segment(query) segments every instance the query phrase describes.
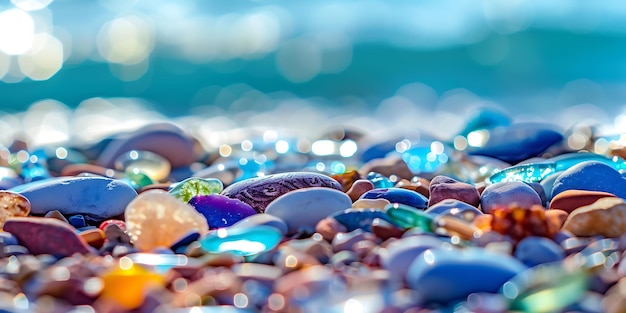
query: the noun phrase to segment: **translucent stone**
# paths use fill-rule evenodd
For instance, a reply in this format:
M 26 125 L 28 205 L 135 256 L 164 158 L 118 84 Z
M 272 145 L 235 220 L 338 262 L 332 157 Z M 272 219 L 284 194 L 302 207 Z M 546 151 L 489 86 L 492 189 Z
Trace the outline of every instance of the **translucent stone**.
M 503 285 L 501 291 L 504 296 L 510 300 L 510 309 L 514 311 L 518 311 L 530 313 L 559 312 L 564 308 L 575 303 L 585 295 L 589 281 L 589 276 L 586 272 L 579 270 L 567 270 L 560 261 L 536 266 L 514 277 Z
M 507 168 L 489 177 L 488 181 L 492 183 L 512 181 L 540 182 L 551 174 L 562 171 L 582 162 L 589 161 L 596 161 L 604 163 L 614 168 L 615 170 L 622 171 L 626 170 L 626 161 L 618 157 L 609 158 L 605 156 L 593 153 L 582 153 L 571 153 L 560 155 L 542 162 L 523 164 Z
M 271 250 L 279 243 L 282 238 L 282 233 L 274 227 L 262 225 L 248 228 L 221 228 L 214 232 L 208 234 L 200 239 L 201 247 L 206 251 L 210 253 L 222 253 L 226 252 L 244 256 L 249 256 Z
M 398 225 L 405 228 L 418 228 L 424 231 L 429 232 L 433 232 L 433 217 L 423 211 L 417 209 L 409 206 L 397 203 L 392 204 L 388 205 L 384 208 L 385 213 L 390 216 L 391 220 Z
M 115 161 L 115 168 L 121 171 L 128 173 L 137 170 L 145 174 L 153 180 L 156 181 L 161 181 L 167 178 L 170 174 L 171 166 L 168 160 L 157 154 L 152 152 L 139 150 L 131 150 L 119 156 Z
M 367 179 L 373 183 L 375 189 L 376 188 L 390 188 L 394 186 L 394 184 L 390 179 L 379 173 L 371 172 L 367 174 L 366 179 Z
M 0 193 L 0 229 L 2 228 L 5 222 L 8 218 L 15 217 L 25 217 L 30 213 L 31 205 L 27 198 L 17 193 L 9 191 L 2 190 Z
M 140 306 L 144 301 L 144 296 L 148 290 L 162 287 L 164 283 L 164 278 L 160 275 L 149 271 L 139 265 L 134 264 L 132 260 L 126 257 L 122 257 L 115 268 L 101 276 L 103 286 L 100 297 L 101 299 L 105 299 L 125 309 L 131 310 Z
M 169 192 L 171 194 L 182 201 L 187 202 L 192 198 L 199 195 L 219 194 L 223 189 L 223 183 L 219 179 L 213 178 L 204 179 L 202 178 L 192 177 L 184 180 L 170 187 Z
M 30 162 L 30 161 L 23 164 L 21 168 L 21 175 L 24 179 L 25 182 L 31 182 L 46 179 L 51 177 L 50 173 L 45 165 L 39 162 Z
M 147 251 L 159 247 L 169 247 L 189 232 L 194 229 L 202 234 L 208 232 L 208 225 L 206 219 L 190 205 L 161 190 L 150 190 L 140 194 L 126 206 L 125 215 L 126 228 L 134 243 L 135 247 L 143 251 Z
M 425 173 L 432 173 L 437 171 L 448 162 L 450 158 L 448 149 L 439 142 L 433 142 L 440 144 L 436 145 L 422 145 L 409 149 L 402 153 L 402 158 L 406 163 L 411 171 L 416 174 Z M 433 150 L 433 146 L 437 146 L 441 147 L 441 151 Z

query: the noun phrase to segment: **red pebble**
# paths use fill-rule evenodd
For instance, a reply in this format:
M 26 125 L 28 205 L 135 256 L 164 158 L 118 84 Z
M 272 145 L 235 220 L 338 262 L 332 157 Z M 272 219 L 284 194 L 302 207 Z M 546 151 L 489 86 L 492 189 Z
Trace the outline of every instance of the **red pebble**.
M 99 229 L 103 231 L 107 228 L 106 227 L 112 224 L 114 224 L 118 226 L 123 230 L 126 231 L 125 221 L 115 219 L 111 219 L 103 222 L 99 225 Z
M 70 256 L 76 253 L 86 254 L 91 251 L 87 243 L 80 237 L 76 233 L 75 229 L 70 225 L 54 218 L 32 217 L 15 217 L 7 219 L 2 230 L 9 232 L 15 236 L 21 244 L 25 247 L 33 254 L 50 254 L 55 255 Z

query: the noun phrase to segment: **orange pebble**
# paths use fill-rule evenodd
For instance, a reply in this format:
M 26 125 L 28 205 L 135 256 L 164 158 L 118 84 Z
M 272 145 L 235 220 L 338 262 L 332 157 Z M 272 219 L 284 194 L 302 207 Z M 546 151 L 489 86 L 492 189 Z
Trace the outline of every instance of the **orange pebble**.
M 563 225 L 569 214 L 566 211 L 557 209 L 550 209 L 552 210 L 547 210 L 545 213 L 546 218 L 548 222 L 548 227 L 550 228 L 551 232 L 555 233 L 559 231 Z
M 488 231 L 492 229 L 491 225 L 493 218 L 494 217 L 490 214 L 485 214 L 476 216 L 473 222 L 473 224 L 480 229 L 484 231 Z
M 99 249 L 103 244 L 105 240 L 105 235 L 103 231 L 98 228 L 92 228 L 94 229 L 90 229 L 80 232 L 79 235 L 81 237 L 91 246 L 97 249 Z

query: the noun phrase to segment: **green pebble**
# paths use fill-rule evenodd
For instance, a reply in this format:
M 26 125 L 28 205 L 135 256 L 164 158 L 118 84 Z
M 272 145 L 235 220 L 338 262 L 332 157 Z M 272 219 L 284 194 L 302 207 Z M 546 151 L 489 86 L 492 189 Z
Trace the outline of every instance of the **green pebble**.
M 184 180 L 170 187 L 169 193 L 182 201 L 187 202 L 195 196 L 200 195 L 219 194 L 223 189 L 223 184 L 219 179 L 213 178 L 204 179 L 202 178 L 191 177 Z
M 421 210 L 405 205 L 397 203 L 393 203 L 388 205 L 384 208 L 385 213 L 398 225 L 405 228 L 418 228 L 424 231 L 429 232 L 433 232 L 433 217 L 426 213 Z

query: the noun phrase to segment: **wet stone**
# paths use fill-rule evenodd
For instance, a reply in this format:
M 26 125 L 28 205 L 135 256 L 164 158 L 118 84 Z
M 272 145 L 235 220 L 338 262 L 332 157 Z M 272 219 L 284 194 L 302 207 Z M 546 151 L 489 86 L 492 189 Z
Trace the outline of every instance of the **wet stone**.
M 557 195 L 551 200 L 549 208 L 552 209 L 559 209 L 569 213 L 580 207 L 589 205 L 602 198 L 611 197 L 616 197 L 613 194 L 599 191 L 577 190 L 566 190 L 562 192 Z
M 417 209 L 426 209 L 428 206 L 428 199 L 422 195 L 414 191 L 402 188 L 397 188 L 394 187 L 390 188 L 376 188 L 365 193 L 359 199 L 380 199 L 380 198 L 388 200 L 391 203 L 397 203 L 405 205 L 410 206 Z
M 379 209 L 348 209 L 341 212 L 335 213 L 330 216 L 346 227 L 346 231 L 350 232 L 357 229 L 361 229 L 368 232 L 371 232 L 371 226 L 372 222 L 375 218 L 379 218 L 391 223 L 392 222 L 388 215 L 383 211 Z
M 177 198 L 185 202 L 187 202 L 196 196 L 202 195 L 219 194 L 223 189 L 223 185 L 221 181 L 217 179 L 213 178 L 208 178 L 206 179 L 202 178 L 192 177 L 184 180 L 170 187 L 169 193 L 173 195 Z
M 249 228 L 222 228 L 207 234 L 200 239 L 201 247 L 206 251 L 210 253 L 219 253 L 228 252 L 236 255 L 247 256 L 258 254 L 273 249 L 279 242 L 282 238 L 282 235 L 278 229 L 268 226 L 258 226 Z
M 23 217 L 28 216 L 31 208 L 31 205 L 29 200 L 20 194 L 8 191 L 0 191 L 0 230 L 4 223 L 8 218 L 15 217 Z
M 606 192 L 622 198 L 626 198 L 626 178 L 622 176 L 619 172 L 610 166 L 604 163 L 596 161 L 586 161 L 573 166 L 562 173 L 555 180 L 552 191 L 552 198 L 567 190 L 582 190 Z
M 518 243 L 515 250 L 515 257 L 529 267 L 532 267 L 540 264 L 560 261 L 565 258 L 565 254 L 561 246 L 550 239 L 542 237 L 529 236 Z
M 8 219 L 5 223 L 4 229 L 17 237 L 21 245 L 25 246 L 32 254 L 48 254 L 66 256 L 70 256 L 75 253 L 79 253 L 84 254 L 92 251 L 84 240 L 75 233 L 75 229 L 68 224 L 55 219 L 32 217 L 16 217 Z
M 469 204 L 477 208 L 480 203 L 480 196 L 477 189 L 472 185 L 458 181 L 452 178 L 440 175 L 433 178 L 430 182 L 429 198 L 428 207 L 430 207 L 446 199 L 455 199 Z
M 233 199 L 219 194 L 212 194 L 208 195 L 202 195 L 194 196 L 188 203 L 206 218 L 210 229 L 230 226 L 243 219 L 257 213 L 251 206 L 237 199 Z
M 609 197 L 607 198 L 602 198 L 591 204 L 577 209 L 570 214 L 563 225 L 562 229 L 568 231 L 577 236 L 581 236 L 585 237 L 597 235 L 614 238 L 619 237 L 626 232 L 626 204 L 622 198 Z
M 425 213 L 435 216 L 447 215 L 459 218 L 469 222 L 472 222 L 476 216 L 483 215 L 483 212 L 471 205 L 461 201 L 453 199 L 447 199 L 442 201 L 441 201 L 425 210 Z
M 542 205 L 542 200 L 533 188 L 522 182 L 516 181 L 506 182 L 498 183 L 488 186 L 483 192 L 481 196 L 481 208 L 484 213 L 491 213 L 495 208 L 502 207 L 506 207 L 513 205 L 524 208 L 529 208 L 535 205 Z

